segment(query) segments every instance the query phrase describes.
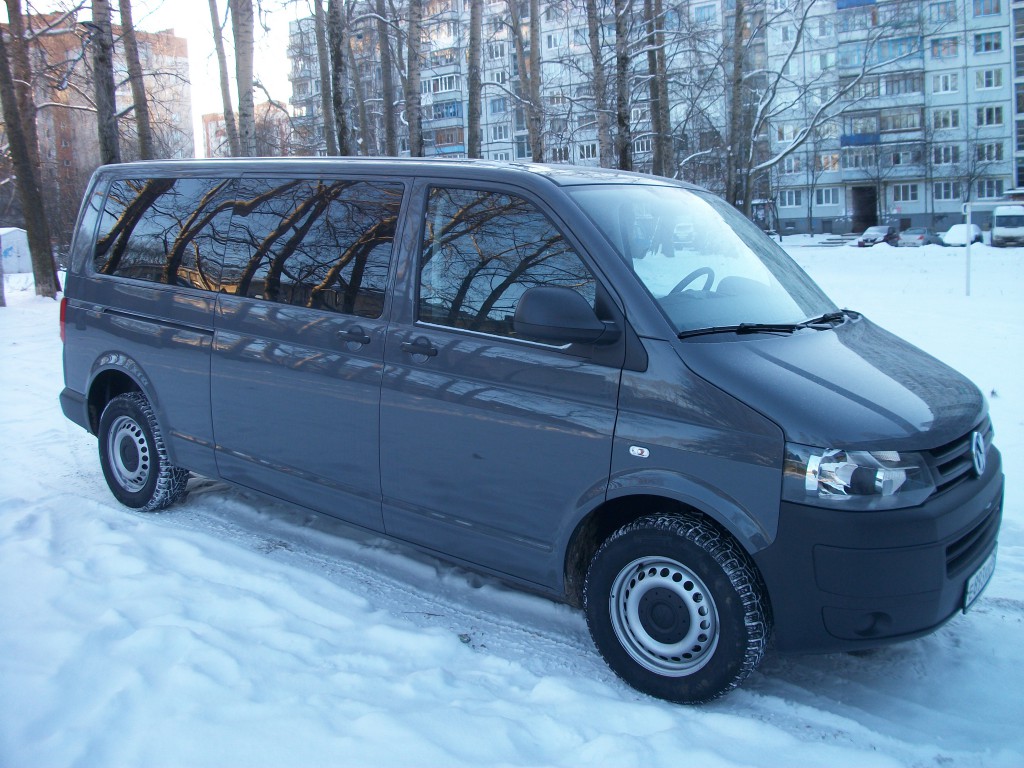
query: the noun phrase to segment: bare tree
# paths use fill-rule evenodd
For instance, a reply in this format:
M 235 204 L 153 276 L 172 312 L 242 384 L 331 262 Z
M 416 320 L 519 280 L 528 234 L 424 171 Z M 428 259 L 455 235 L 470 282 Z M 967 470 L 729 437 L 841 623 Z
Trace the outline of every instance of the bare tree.
M 384 135 L 385 141 L 384 154 L 388 156 L 396 156 L 398 152 L 396 129 L 395 106 L 395 95 L 393 61 L 389 38 L 389 21 L 387 15 L 385 0 L 376 0 L 376 19 L 381 70 L 383 106 Z
M 314 28 L 321 87 L 321 110 L 324 122 L 324 130 L 327 154 L 332 157 L 339 154 L 337 134 L 333 103 L 333 82 L 330 72 L 330 62 L 328 54 L 326 21 L 322 0 L 313 0 L 314 12 Z
M 117 118 L 115 81 L 113 71 L 113 40 L 111 26 L 111 9 L 107 0 L 92 0 L 93 55 L 95 98 L 100 154 L 102 164 L 121 163 Z
M 482 87 L 481 68 L 483 0 L 470 0 L 470 25 L 468 59 L 469 72 L 468 79 L 467 154 L 470 158 L 482 158 L 482 135 L 481 126 L 482 104 Z
M 348 62 L 350 54 L 345 21 L 342 10 L 342 0 L 328 0 L 327 13 L 327 34 L 331 72 L 332 111 L 337 139 L 338 153 L 343 156 L 352 154 L 346 96 L 348 81 Z
M 0 96 L 17 186 L 24 214 L 33 268 L 36 294 L 54 298 L 59 288 L 53 257 L 49 227 L 40 187 L 38 171 L 34 163 L 23 128 L 24 123 L 14 82 L 4 36 L 0 33 Z
M 599 151 L 601 166 L 611 165 L 614 149 L 612 141 L 610 115 L 607 104 L 607 76 L 603 58 L 601 37 L 602 19 L 598 3 L 604 0 L 585 0 L 585 5 L 589 52 L 591 61 Z
M 230 90 L 226 57 L 223 38 L 223 26 L 220 19 L 216 0 L 209 0 L 209 6 L 213 39 L 218 62 L 219 77 L 225 125 L 230 155 L 235 156 L 241 155 L 241 148 L 238 131 Z
M 252 0 L 229 0 L 233 35 L 235 48 L 236 80 L 238 92 L 238 118 L 240 149 L 241 155 L 253 157 L 256 153 L 256 129 L 254 95 L 254 16 Z
M 523 31 L 523 21 L 521 17 L 519 0 L 506 0 L 510 18 L 511 32 L 519 72 L 520 86 L 517 96 L 525 113 L 528 139 L 533 162 L 542 162 L 544 158 L 543 127 L 544 115 L 540 92 L 541 84 L 540 37 L 539 0 L 529 0 L 528 6 L 530 15 L 528 33 L 531 48 L 527 54 Z
M 629 22 L 632 0 L 614 0 L 615 32 L 616 129 L 615 138 L 615 152 L 619 170 L 632 170 L 632 145 L 630 111 L 630 81 Z
M 405 111 L 409 134 L 409 151 L 411 157 L 422 157 L 424 153 L 424 142 L 422 129 L 420 55 L 423 13 L 422 0 L 408 0 L 409 18 L 407 32 L 407 74 L 405 86 Z
M 143 80 L 143 71 L 141 66 L 132 15 L 131 0 L 118 0 L 122 34 L 122 41 L 132 94 L 140 159 L 151 159 L 155 157 L 148 100 Z

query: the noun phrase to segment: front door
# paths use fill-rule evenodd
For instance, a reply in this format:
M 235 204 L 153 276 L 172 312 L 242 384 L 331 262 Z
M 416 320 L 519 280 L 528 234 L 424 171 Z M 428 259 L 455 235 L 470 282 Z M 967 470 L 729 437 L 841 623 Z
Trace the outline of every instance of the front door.
M 404 187 L 399 183 L 343 179 L 242 179 L 225 254 L 225 268 L 215 321 L 211 397 L 218 468 L 224 478 L 376 530 L 382 530 L 379 467 L 379 408 L 385 334 L 385 290 Z
M 397 299 L 387 340 L 381 414 L 381 475 L 386 530 L 390 534 L 515 577 L 551 587 L 559 583 L 563 563 L 555 545 L 581 512 L 603 501 L 607 487 L 623 347 L 621 340 L 608 349 L 582 345 L 549 346 L 518 337 L 511 321 L 523 291 L 537 285 L 566 286 L 579 292 L 604 316 L 616 312 L 573 245 L 536 203 L 523 196 L 494 191 L 435 185 L 413 196 L 425 202 L 425 217 L 406 291 L 395 293 L 412 297 L 399 308 Z

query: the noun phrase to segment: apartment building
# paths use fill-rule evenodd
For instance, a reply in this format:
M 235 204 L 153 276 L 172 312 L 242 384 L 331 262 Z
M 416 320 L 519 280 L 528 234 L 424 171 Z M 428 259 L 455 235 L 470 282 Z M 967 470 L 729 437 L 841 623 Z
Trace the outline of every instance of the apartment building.
M 960 220 L 963 201 L 977 202 L 977 220 L 985 221 L 986 208 L 1024 181 L 1024 139 L 1015 139 L 1014 127 L 1024 127 L 1024 54 L 1024 0 L 759 0 L 749 4 L 737 26 L 734 0 L 695 1 L 666 7 L 662 19 L 675 175 L 724 193 L 724 171 L 738 125 L 749 134 L 743 147 L 752 198 L 773 200 L 783 232 L 853 232 L 875 223 L 945 227 Z M 541 3 L 541 47 L 545 161 L 587 165 L 602 163 L 586 20 L 579 2 Z M 427 155 L 458 157 L 466 152 L 468 5 L 459 0 L 431 0 L 425 5 L 422 68 L 423 123 Z M 483 82 L 483 156 L 512 161 L 531 157 L 507 0 L 485 5 L 481 74 Z M 322 118 L 312 18 L 292 25 L 292 109 L 322 152 Z M 630 62 L 630 137 L 634 169 L 650 169 L 652 146 L 647 58 L 638 52 Z M 369 146 L 379 148 L 380 70 L 373 27 L 359 33 L 362 99 L 348 95 L 379 118 L 362 120 Z M 742 29 L 743 91 L 731 90 L 728 65 L 735 29 Z M 615 38 L 611 6 L 599 29 L 610 62 Z M 634 51 L 643 51 L 644 26 L 637 12 L 629 28 Z M 523 24 L 528 23 L 529 3 L 519 4 Z

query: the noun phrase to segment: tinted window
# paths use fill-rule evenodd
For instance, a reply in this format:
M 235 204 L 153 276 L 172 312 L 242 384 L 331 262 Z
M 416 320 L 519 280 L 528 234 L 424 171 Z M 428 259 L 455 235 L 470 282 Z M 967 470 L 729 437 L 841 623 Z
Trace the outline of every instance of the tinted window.
M 401 184 L 346 180 L 290 180 L 244 179 L 240 180 L 226 253 L 222 287 L 226 292 L 281 303 L 377 318 L 383 313 L 384 292 L 403 191 Z
M 419 319 L 427 322 L 501 335 L 513 336 L 512 319 L 519 299 L 527 288 L 540 285 L 568 287 L 578 291 L 594 306 L 595 288 L 594 278 L 575 252 L 545 216 L 529 202 L 517 196 L 473 190 L 435 188 L 430 193 L 420 268 Z
M 100 222 L 99 235 L 94 257 L 94 268 L 98 273 L 215 290 L 220 270 L 219 257 L 232 206 L 231 193 L 235 181 L 222 179 L 164 179 L 117 180 L 111 184 Z

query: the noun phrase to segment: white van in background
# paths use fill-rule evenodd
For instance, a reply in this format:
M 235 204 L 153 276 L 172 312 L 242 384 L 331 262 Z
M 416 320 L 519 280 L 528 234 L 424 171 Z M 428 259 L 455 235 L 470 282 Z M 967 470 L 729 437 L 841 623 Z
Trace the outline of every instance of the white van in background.
M 997 206 L 993 211 L 991 237 L 990 243 L 994 247 L 1003 247 L 1007 245 L 1024 245 L 1024 205 Z

